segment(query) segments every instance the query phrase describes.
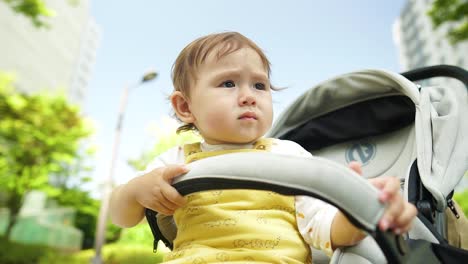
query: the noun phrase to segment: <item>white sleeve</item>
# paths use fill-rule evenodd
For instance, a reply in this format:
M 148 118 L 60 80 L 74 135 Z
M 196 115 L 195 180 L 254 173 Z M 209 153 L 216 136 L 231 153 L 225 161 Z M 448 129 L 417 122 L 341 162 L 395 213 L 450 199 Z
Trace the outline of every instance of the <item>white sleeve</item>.
M 317 249 L 324 251 L 329 256 L 331 256 L 333 252 L 331 246 L 331 225 L 337 212 L 337 208 L 321 200 L 307 196 L 295 196 L 296 218 L 298 229 L 303 238 L 308 244 Z M 274 139 L 272 146 L 272 152 L 291 156 L 306 157 L 312 157 L 312 154 L 295 142 L 287 140 Z
M 162 154 L 158 156 L 149 163 L 145 169 L 145 170 L 137 172 L 136 176 L 140 176 L 145 174 L 155 169 L 166 166 L 172 164 L 184 164 L 184 153 L 182 147 L 178 146 L 180 147 L 175 147 L 170 149 Z
M 312 157 L 312 154 L 306 150 L 296 142 L 287 140 L 273 139 L 271 151 L 273 153 L 282 154 L 290 156 L 305 157 Z
M 329 256 L 331 256 L 333 252 L 331 244 L 331 225 L 337 212 L 337 208 L 321 200 L 306 196 L 295 196 L 296 208 L 296 219 L 299 231 L 306 243 L 317 249 L 321 250 Z

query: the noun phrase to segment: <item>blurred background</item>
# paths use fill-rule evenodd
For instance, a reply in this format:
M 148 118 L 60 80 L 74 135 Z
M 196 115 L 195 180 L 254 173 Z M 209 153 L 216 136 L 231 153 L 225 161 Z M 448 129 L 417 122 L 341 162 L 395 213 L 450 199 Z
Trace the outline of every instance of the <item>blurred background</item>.
M 368 68 L 376 68 L 399 72 L 430 65 L 447 64 L 468 68 L 468 3 L 462 0 L 320 1 L 239 0 L 109 1 L 71 0 L 0 0 L 0 263 L 158 263 L 166 250 L 162 244 L 156 254 L 152 252 L 152 235 L 146 223 L 131 229 L 123 230 L 107 222 L 107 197 L 113 186 L 127 182 L 154 157 L 174 145 L 196 139 L 194 134 L 176 135 L 177 122 L 173 118 L 167 98 L 172 91 L 171 67 L 181 49 L 194 39 L 213 32 L 237 31 L 252 39 L 263 49 L 272 63 L 272 81 L 276 86 L 289 88 L 274 94 L 275 119 L 294 99 L 309 88 L 336 75 Z M 466 213 L 468 209 L 466 174 L 456 191 L 455 197 Z M 436 78 L 420 83 L 424 85 L 437 84 L 451 86 L 459 90 L 465 89 L 459 81 Z

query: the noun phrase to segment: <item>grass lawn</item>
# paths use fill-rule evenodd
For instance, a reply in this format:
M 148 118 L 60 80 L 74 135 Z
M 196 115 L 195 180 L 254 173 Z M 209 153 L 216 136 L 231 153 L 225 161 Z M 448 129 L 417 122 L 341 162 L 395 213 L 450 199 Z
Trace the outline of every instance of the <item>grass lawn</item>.
M 9 241 L 3 237 L 0 237 L 0 263 L 3 264 L 61 264 L 65 263 L 70 264 L 89 264 L 94 255 L 94 250 L 90 249 L 81 251 L 76 253 L 61 253 L 49 248 L 42 246 L 21 244 Z M 161 246 L 161 252 L 153 253 L 151 245 L 134 245 L 119 243 L 104 245 L 102 252 L 105 264 L 153 264 L 162 262 L 163 253 L 168 250 Z

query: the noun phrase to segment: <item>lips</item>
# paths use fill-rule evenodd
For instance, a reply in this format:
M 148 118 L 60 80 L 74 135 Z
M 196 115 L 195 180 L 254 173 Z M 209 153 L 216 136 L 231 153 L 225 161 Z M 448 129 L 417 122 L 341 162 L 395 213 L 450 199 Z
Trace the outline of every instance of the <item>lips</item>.
M 244 113 L 237 119 L 244 120 L 257 120 L 257 116 L 256 116 L 255 112 L 249 111 Z

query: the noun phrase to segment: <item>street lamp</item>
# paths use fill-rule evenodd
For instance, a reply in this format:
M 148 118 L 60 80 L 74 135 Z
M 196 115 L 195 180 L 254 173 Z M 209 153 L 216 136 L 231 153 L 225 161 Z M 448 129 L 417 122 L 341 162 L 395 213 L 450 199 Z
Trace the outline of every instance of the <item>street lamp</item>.
M 129 93 L 132 89 L 136 88 L 144 83 L 154 80 L 158 74 L 154 71 L 148 71 L 139 82 L 133 85 L 126 85 L 124 88 L 119 109 L 117 124 L 115 130 L 115 135 L 112 152 L 112 155 L 109 173 L 104 185 L 103 195 L 97 223 L 95 241 L 95 256 L 92 261 L 93 264 L 103 264 L 101 253 L 102 246 L 105 242 L 105 237 L 109 206 L 110 196 L 112 190 L 115 165 L 117 159 L 118 149 L 120 144 L 120 140 L 123 121 L 128 99 Z

